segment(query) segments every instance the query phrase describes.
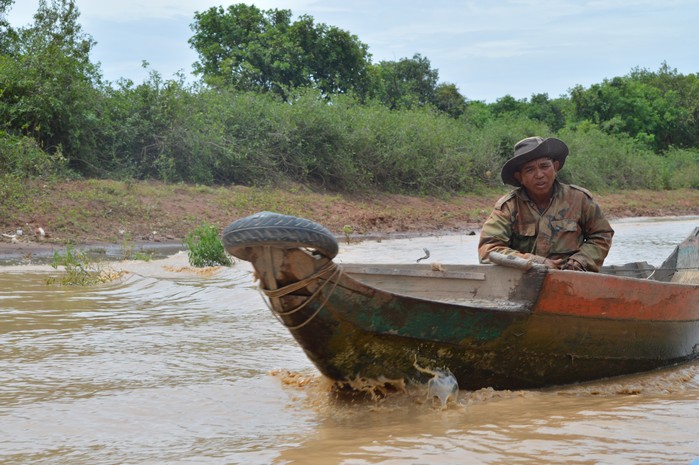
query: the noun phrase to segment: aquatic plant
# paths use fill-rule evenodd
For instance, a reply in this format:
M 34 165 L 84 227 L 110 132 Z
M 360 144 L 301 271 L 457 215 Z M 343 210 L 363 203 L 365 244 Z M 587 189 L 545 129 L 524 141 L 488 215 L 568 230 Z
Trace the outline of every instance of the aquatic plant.
M 185 245 L 188 250 L 188 256 L 189 264 L 195 267 L 202 267 L 223 265 L 224 266 L 229 266 L 233 263 L 230 258 L 226 253 L 219 237 L 219 232 L 215 226 L 207 223 L 204 223 L 186 236 L 184 240 Z
M 66 248 L 65 254 L 55 251 L 50 265 L 55 269 L 62 267 L 64 268 L 64 273 L 60 278 L 52 277 L 47 280 L 47 284 L 87 286 L 104 283 L 118 278 L 123 275 L 123 272 L 115 271 L 108 268 L 104 268 L 91 261 L 85 252 L 74 248 L 70 243 Z
M 346 243 L 349 244 L 351 243 L 351 235 L 354 231 L 351 225 L 344 225 L 343 228 L 343 233 L 345 237 Z

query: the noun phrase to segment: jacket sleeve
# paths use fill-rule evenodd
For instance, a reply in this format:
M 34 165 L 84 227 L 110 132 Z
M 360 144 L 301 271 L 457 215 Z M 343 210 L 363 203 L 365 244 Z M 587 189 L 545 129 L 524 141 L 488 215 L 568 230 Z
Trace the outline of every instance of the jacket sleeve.
M 588 198 L 584 205 L 581 220 L 581 225 L 584 235 L 582 244 L 577 252 L 570 257 L 582 264 L 586 271 L 590 271 L 599 272 L 611 246 L 614 232 L 598 204 L 593 199 Z
M 538 263 L 543 263 L 546 258 L 530 253 L 524 253 L 512 248 L 512 239 L 514 218 L 515 212 L 513 211 L 509 202 L 503 202 L 502 199 L 497 204 L 484 224 L 481 231 L 478 248 L 479 260 L 482 263 L 490 263 L 488 256 L 493 251 L 506 255 L 514 255 Z

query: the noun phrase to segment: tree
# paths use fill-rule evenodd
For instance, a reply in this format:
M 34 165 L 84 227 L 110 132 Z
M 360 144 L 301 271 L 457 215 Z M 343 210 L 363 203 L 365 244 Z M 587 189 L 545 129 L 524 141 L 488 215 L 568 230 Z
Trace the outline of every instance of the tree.
M 677 69 L 671 67 L 666 63 L 662 63 L 658 71 L 654 72 L 644 69 L 636 68 L 631 71 L 629 77 L 659 89 L 663 95 L 673 92 L 678 98 L 678 106 L 681 111 L 680 116 L 672 127 L 668 137 L 672 144 L 679 147 L 696 147 L 699 143 L 699 125 L 695 122 L 699 121 L 699 73 L 684 75 L 678 73 Z
M 504 96 L 497 99 L 496 102 L 490 105 L 494 115 L 498 116 L 502 116 L 507 113 L 521 114 L 525 114 L 525 109 L 527 105 L 526 99 L 518 100 L 508 94 Z
M 227 8 L 215 7 L 195 15 L 195 22 L 191 25 L 194 35 L 188 40 L 199 56 L 199 61 L 194 64 L 195 71 L 207 84 L 215 86 L 229 86 L 242 90 L 271 91 L 288 99 L 290 89 L 301 87 L 310 87 L 318 89 L 325 94 L 340 93 L 366 88 L 366 72 L 369 61 L 368 48 L 353 35 L 338 28 L 315 22 L 312 17 L 305 15 L 292 23 L 290 10 L 261 10 L 254 6 L 235 4 Z
M 429 60 L 419 54 L 415 54 L 412 59 L 403 58 L 398 61 L 382 61 L 372 67 L 372 83 L 368 93 L 369 96 L 378 100 L 391 109 L 406 109 L 435 103 L 435 96 L 438 77 L 438 70 L 433 70 Z
M 457 85 L 446 83 L 440 83 L 435 90 L 435 106 L 441 111 L 454 118 L 458 118 L 464 114 L 466 110 L 466 100 L 458 91 Z
M 0 56 L 0 117 L 8 132 L 31 136 L 37 140 L 42 148 L 50 153 L 61 150 L 75 165 L 80 157 L 86 162 L 96 146 L 94 131 L 98 125 L 95 110 L 99 97 L 95 88 L 100 82 L 99 66 L 90 63 L 89 54 L 95 42 L 84 32 L 78 22 L 79 12 L 73 0 L 40 0 L 33 25 L 17 30 L 17 40 L 10 41 L 6 55 Z
M 581 86 L 574 87 L 571 91 L 571 99 L 574 111 L 574 117 L 578 120 L 587 120 L 595 123 L 607 133 L 625 133 L 656 150 L 663 150 L 676 143 L 676 133 L 675 128 L 678 122 L 684 120 L 686 110 L 681 107 L 678 93 L 673 90 L 664 91 L 632 76 L 605 79 L 601 84 L 595 84 L 586 89 Z
M 533 94 L 527 107 L 527 115 L 531 118 L 546 123 L 552 131 L 556 132 L 565 126 L 565 117 L 563 113 L 562 104 L 561 100 L 550 100 L 547 93 Z
M 10 44 L 16 41 L 17 38 L 16 33 L 10 25 L 6 17 L 8 11 L 14 2 L 14 0 L 0 0 L 0 54 L 5 54 L 9 52 Z

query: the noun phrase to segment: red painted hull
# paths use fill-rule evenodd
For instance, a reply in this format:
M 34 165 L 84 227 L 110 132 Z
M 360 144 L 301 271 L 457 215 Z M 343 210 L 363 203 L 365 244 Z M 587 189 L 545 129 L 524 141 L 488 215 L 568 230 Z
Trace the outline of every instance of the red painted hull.
M 604 269 L 602 273 L 549 270 L 543 266 L 490 255 L 501 265 L 450 265 L 433 268 L 429 265 L 337 265 L 331 261 L 338 245 L 321 226 L 302 219 L 266 212 L 233 222 L 224 233 L 224 244 L 229 252 L 252 263 L 272 309 L 320 371 L 333 380 L 353 386 L 359 381 L 394 382 L 426 381 L 429 376 L 416 367 L 450 370 L 463 390 L 490 387 L 498 389 L 533 388 L 586 381 L 649 370 L 699 358 L 699 227 L 689 236 L 657 270 L 643 262 Z

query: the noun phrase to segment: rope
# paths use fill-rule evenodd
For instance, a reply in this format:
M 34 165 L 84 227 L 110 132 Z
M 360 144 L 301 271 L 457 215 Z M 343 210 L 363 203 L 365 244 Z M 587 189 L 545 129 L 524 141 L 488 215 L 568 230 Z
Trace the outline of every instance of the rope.
M 278 321 L 290 330 L 294 330 L 302 328 L 315 318 L 325 306 L 337 287 L 342 269 L 332 262 L 330 262 L 319 271 L 299 281 L 275 290 L 264 289 L 261 284 L 259 290 L 270 298 L 279 298 L 287 295 L 306 286 L 316 279 L 323 279 L 323 284 L 319 286 L 317 290 L 300 305 L 287 311 L 276 311 L 267 299 L 263 299 L 269 309 Z M 334 281 L 334 285 L 323 301 L 311 316 L 302 323 L 292 326 L 287 325 L 281 317 L 291 315 L 299 311 L 316 298 L 330 281 Z M 329 278 L 324 276 L 330 274 Z
M 305 287 L 312 281 L 336 270 L 338 266 L 333 262 L 329 262 L 317 272 L 301 280 L 281 288 L 272 290 L 261 288 L 262 292 L 269 298 L 279 298 Z

